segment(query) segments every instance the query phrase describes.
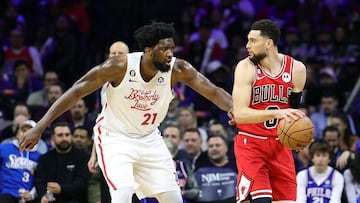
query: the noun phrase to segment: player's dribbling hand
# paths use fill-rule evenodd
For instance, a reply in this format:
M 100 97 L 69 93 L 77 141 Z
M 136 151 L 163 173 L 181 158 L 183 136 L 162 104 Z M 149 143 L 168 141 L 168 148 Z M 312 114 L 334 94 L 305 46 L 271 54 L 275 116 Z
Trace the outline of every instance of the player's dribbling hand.
M 37 130 L 36 125 L 34 128 L 30 129 L 23 134 L 19 139 L 19 148 L 21 152 L 25 150 L 25 149 L 29 150 L 33 148 L 38 142 L 40 138 L 42 133 Z
M 290 122 L 293 120 L 297 120 L 298 118 L 306 116 L 304 115 L 306 114 L 302 111 L 298 109 L 297 109 L 287 108 L 289 109 L 284 109 L 276 110 L 275 116 L 276 114 L 276 119 L 285 119 L 285 121 Z

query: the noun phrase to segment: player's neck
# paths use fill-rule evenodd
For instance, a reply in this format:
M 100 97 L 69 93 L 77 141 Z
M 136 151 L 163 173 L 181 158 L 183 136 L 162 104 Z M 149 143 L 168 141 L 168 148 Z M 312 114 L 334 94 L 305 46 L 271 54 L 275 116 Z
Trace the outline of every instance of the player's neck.
M 278 73 L 278 71 L 281 67 L 283 62 L 283 55 L 279 53 L 276 51 L 272 52 L 270 52 L 265 58 L 260 61 L 260 63 L 261 67 L 267 71 L 270 74 Z
M 151 80 L 157 73 L 159 71 L 150 60 L 147 60 L 146 57 L 143 56 L 141 60 L 140 69 L 140 73 L 143 80 L 147 82 Z

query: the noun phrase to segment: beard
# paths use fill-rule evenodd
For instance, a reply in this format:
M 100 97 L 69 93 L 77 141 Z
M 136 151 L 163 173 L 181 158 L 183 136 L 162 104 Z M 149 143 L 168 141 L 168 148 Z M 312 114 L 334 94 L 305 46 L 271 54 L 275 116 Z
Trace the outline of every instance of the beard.
M 218 163 L 222 163 L 224 161 L 224 157 L 220 156 L 217 156 L 209 158 L 213 161 L 211 162 Z
M 163 72 L 168 72 L 170 70 L 170 66 L 167 66 L 160 62 L 153 60 L 152 61 L 155 66 L 159 71 L 165 73 Z
M 84 116 L 80 113 L 78 112 L 76 112 L 74 113 L 72 118 L 76 121 L 77 121 L 81 120 Z
M 267 56 L 267 54 L 265 53 L 262 53 L 258 54 L 254 54 L 254 56 L 249 59 L 255 64 L 253 65 L 257 65 L 261 60 Z
M 61 152 L 65 152 L 70 149 L 71 145 L 70 143 L 66 142 L 62 142 L 60 143 L 56 143 L 55 145 L 57 149 Z

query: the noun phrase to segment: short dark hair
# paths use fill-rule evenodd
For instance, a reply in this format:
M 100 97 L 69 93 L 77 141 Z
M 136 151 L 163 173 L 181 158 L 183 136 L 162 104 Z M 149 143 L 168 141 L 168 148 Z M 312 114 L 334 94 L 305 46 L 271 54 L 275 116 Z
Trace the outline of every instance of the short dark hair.
M 170 24 L 162 22 L 160 22 L 152 21 L 151 24 L 146 25 L 139 28 L 134 32 L 134 37 L 137 42 L 138 42 L 139 46 L 143 51 L 145 47 L 153 47 L 162 39 L 169 38 L 173 37 L 175 33 L 175 29 L 172 23 Z
M 215 138 L 220 138 L 228 148 L 228 145 L 227 140 L 224 138 L 225 137 L 219 134 L 212 134 L 207 137 L 207 141 L 208 143 L 210 139 Z
M 325 140 L 321 139 L 319 140 L 317 140 L 311 143 L 309 147 L 309 153 L 311 158 L 313 158 L 316 152 L 326 153 L 330 154 L 329 155 L 330 160 L 331 160 L 333 156 L 333 152 L 331 147 L 330 146 Z
M 64 121 L 60 121 L 52 125 L 51 130 L 51 134 L 54 135 L 55 135 L 55 128 L 58 127 L 68 127 L 70 129 L 71 135 L 72 133 L 69 123 Z
M 260 30 L 261 33 L 259 34 L 262 36 L 268 37 L 273 40 L 275 46 L 276 46 L 280 38 L 280 30 L 278 26 L 272 21 L 268 19 L 263 19 L 253 23 L 251 27 L 251 30 Z
M 340 137 L 340 133 L 338 129 L 334 126 L 328 126 L 324 128 L 322 132 L 322 137 L 324 138 L 327 132 L 336 132 L 337 134 L 338 139 Z
M 187 129 L 183 132 L 182 138 L 183 136 L 184 138 L 184 135 L 188 132 L 192 132 L 197 134 L 200 138 L 202 140 L 201 134 L 198 128 L 189 128 Z
M 85 130 L 87 134 L 87 136 L 90 140 L 92 137 L 92 136 L 89 129 L 84 126 L 78 126 L 76 127 L 72 130 L 73 134 L 76 130 Z
M 29 70 L 29 65 L 27 61 L 23 59 L 17 59 L 19 60 L 15 60 L 13 64 L 13 70 L 14 70 L 18 69 L 16 68 L 22 65 L 25 65 Z

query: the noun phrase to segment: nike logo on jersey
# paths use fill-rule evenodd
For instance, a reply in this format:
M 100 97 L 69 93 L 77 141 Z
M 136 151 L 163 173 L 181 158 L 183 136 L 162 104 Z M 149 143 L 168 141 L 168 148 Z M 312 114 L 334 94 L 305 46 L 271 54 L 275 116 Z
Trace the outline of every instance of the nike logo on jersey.
M 136 80 L 130 79 L 129 78 L 129 82 L 138 82 Z
M 266 77 L 264 76 L 260 76 L 262 77 L 258 76 L 256 78 L 257 80 L 261 80 L 262 79 Z

